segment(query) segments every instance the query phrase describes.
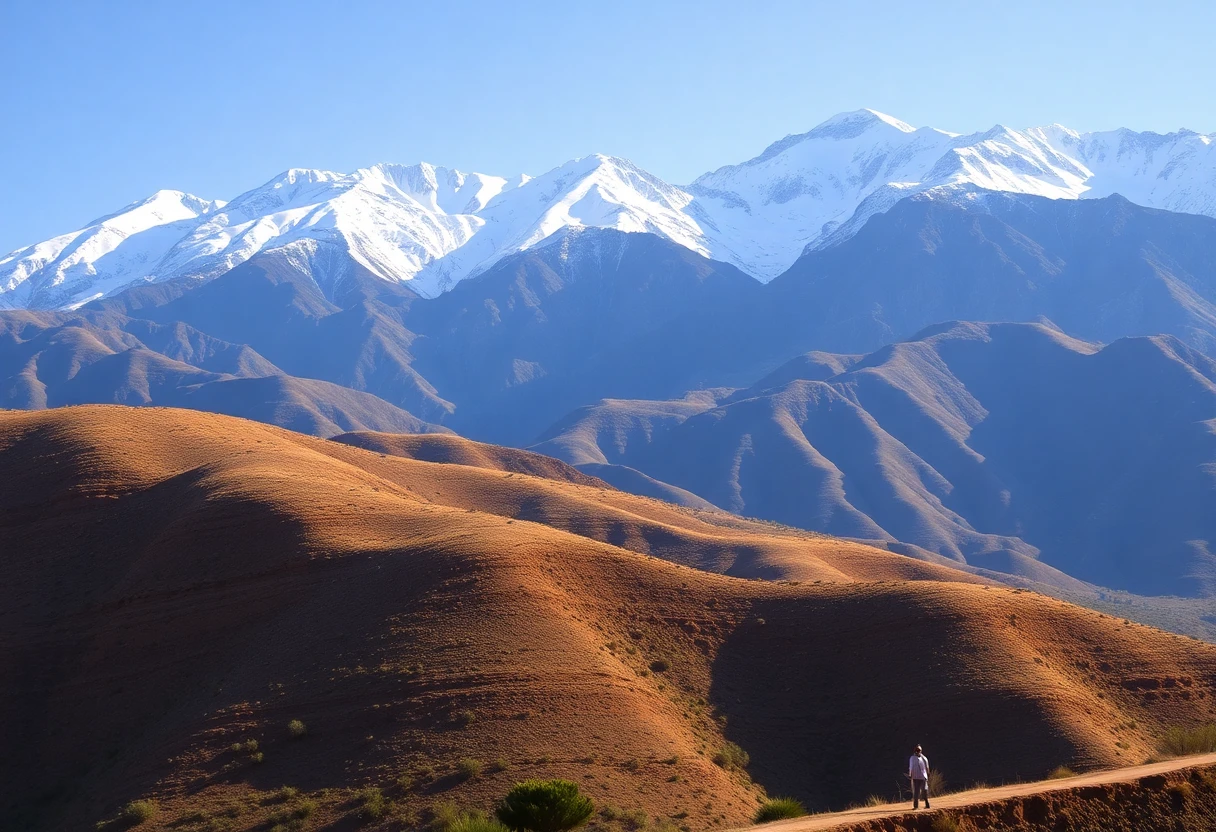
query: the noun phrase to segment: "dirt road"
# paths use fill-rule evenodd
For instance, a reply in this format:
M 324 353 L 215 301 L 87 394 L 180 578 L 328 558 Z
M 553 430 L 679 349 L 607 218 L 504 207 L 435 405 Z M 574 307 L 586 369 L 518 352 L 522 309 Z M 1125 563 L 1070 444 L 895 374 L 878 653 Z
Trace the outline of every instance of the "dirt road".
M 1074 788 L 1090 785 L 1101 785 L 1134 781 L 1144 776 L 1169 772 L 1192 767 L 1216 765 L 1216 753 L 1175 759 L 1163 762 L 1125 768 L 1093 772 L 1067 778 L 973 790 L 932 798 L 932 809 L 954 809 L 980 803 Z M 828 830 L 864 821 L 906 814 L 912 810 L 909 802 L 866 807 L 775 822 L 749 828 L 766 832 L 811 832 L 815 830 Z

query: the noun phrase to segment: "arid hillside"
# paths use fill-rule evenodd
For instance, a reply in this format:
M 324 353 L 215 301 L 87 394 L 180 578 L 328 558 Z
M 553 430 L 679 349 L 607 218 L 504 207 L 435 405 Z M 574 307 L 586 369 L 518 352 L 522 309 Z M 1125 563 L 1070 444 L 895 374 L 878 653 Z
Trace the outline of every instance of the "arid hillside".
M 308 828 L 350 829 L 375 788 L 390 804 L 373 828 L 415 828 L 440 803 L 487 809 L 516 779 L 564 775 L 619 812 L 596 816 L 601 828 L 661 820 L 693 830 L 744 825 L 764 792 L 794 795 L 822 810 L 887 791 L 912 742 L 924 742 L 953 784 L 1040 777 L 1061 763 L 1081 768 L 1143 761 L 1166 726 L 1209 722 L 1216 711 L 1216 648 L 876 549 L 624 494 L 601 484 L 500 470 L 502 457 L 442 436 L 451 465 L 394 455 L 391 441 L 371 451 L 225 416 L 179 410 L 96 406 L 0 415 L 0 748 L 0 829 L 79 830 L 113 817 L 129 800 L 148 799 L 160 808 L 145 828 L 255 830 L 302 812 Z M 739 744 L 751 759 L 718 756 L 728 742 Z

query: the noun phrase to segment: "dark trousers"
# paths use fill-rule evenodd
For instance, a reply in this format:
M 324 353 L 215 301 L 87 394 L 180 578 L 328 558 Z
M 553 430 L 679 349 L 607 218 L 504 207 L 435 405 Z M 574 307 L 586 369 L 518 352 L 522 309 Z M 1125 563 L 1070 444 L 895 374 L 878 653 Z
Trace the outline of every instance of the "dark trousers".
M 923 797 L 926 808 L 929 808 L 929 797 L 927 780 L 912 779 L 914 803 L 914 808 L 918 808 L 920 799 Z

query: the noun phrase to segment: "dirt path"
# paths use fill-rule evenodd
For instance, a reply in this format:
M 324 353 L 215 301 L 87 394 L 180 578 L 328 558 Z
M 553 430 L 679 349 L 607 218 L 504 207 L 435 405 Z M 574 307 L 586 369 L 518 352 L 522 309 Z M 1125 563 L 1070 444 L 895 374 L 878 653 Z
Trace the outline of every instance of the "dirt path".
M 932 809 L 949 809 L 1014 797 L 1020 797 L 1092 785 L 1101 785 L 1132 781 L 1147 775 L 1159 774 L 1192 767 L 1216 765 L 1216 753 L 1175 759 L 1163 762 L 1119 769 L 1092 772 L 1068 778 L 966 791 L 932 798 Z M 814 830 L 828 830 L 855 823 L 910 813 L 911 809 L 910 800 L 903 803 L 866 807 L 770 823 L 749 828 L 766 832 L 810 832 Z

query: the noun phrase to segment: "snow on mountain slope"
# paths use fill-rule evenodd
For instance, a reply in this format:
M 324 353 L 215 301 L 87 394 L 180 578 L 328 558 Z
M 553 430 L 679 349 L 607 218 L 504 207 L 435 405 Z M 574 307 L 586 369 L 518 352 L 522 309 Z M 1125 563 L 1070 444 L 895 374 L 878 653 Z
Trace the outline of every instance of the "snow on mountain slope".
M 876 111 L 863 110 L 834 117 L 809 132 L 781 140 L 750 161 L 705 174 L 688 187 L 722 239 L 734 242 L 734 264 L 765 281 L 786 269 L 806 249 L 832 244 L 856 231 L 871 216 L 913 193 L 941 187 L 1018 192 L 1054 198 L 1104 197 L 1117 192 L 1136 203 L 1156 208 L 1216 216 L 1216 155 L 1212 137 L 1186 131 L 1164 135 L 1123 130 L 1083 135 L 1059 126 L 1016 131 L 999 125 L 982 133 L 960 135 L 930 128 L 915 128 Z
M 67 305 L 83 297 L 108 293 L 148 274 L 170 248 L 197 224 L 198 220 L 223 206 L 222 202 L 205 200 L 179 191 L 161 190 L 146 199 L 136 202 L 113 214 L 97 219 L 84 228 L 14 252 L 0 259 L 0 308 L 51 308 Z
M 1057 125 L 1018 131 L 1001 126 L 968 136 L 913 126 L 870 109 L 837 115 L 806 133 L 786 137 L 749 161 L 707 173 L 685 188 L 674 187 L 622 159 L 598 154 L 574 160 L 536 178 L 471 174 L 429 165 L 379 165 L 349 174 L 295 168 L 225 204 L 166 190 L 82 229 L 0 258 L 0 308 L 73 306 L 118 290 L 135 281 L 215 277 L 264 249 L 292 246 L 306 255 L 322 243 L 326 251 L 343 252 L 385 280 L 406 281 L 422 296 L 433 296 L 507 255 L 531 247 L 562 228 L 593 226 L 658 234 L 709 257 L 729 262 L 764 282 L 785 271 L 805 250 L 829 246 L 855 233 L 869 217 L 911 194 L 937 189 L 1009 191 L 1058 198 L 1102 197 L 1116 192 L 1145 206 L 1216 216 L 1216 153 L 1213 137 L 1185 131 L 1163 135 L 1125 130 L 1082 134 Z

